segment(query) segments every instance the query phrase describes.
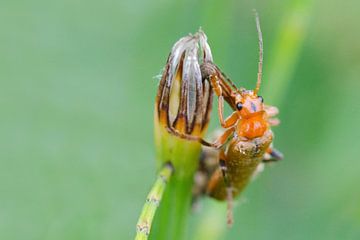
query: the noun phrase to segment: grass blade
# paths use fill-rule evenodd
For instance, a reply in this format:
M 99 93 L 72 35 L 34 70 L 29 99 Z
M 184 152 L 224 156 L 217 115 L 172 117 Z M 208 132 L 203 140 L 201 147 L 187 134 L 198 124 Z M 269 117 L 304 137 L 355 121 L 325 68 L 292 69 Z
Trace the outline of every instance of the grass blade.
M 148 239 L 150 232 L 153 220 L 157 209 L 160 203 L 168 181 L 169 181 L 173 171 L 173 166 L 169 163 L 170 164 L 165 164 L 159 173 L 157 179 L 154 184 L 148 195 L 137 224 L 137 230 L 135 240 L 144 240 Z

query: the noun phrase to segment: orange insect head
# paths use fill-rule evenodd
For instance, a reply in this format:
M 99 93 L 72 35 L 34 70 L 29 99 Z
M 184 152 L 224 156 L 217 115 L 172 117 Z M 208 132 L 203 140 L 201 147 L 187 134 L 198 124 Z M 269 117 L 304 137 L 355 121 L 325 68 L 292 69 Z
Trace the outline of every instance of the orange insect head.
M 236 99 L 236 106 L 238 114 L 239 119 L 239 123 L 236 130 L 238 135 L 246 138 L 251 139 L 262 136 L 269 127 L 267 120 L 266 112 L 264 111 L 264 107 L 263 98 L 252 91 L 243 90 L 240 94 L 237 94 Z

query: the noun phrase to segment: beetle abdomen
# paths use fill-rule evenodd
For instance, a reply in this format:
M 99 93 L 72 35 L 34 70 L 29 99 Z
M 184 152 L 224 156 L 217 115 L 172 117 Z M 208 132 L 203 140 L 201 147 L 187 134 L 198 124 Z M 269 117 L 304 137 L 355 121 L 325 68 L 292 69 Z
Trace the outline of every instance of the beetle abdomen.
M 249 141 L 244 141 L 234 137 L 225 150 L 225 159 L 221 159 L 225 162 L 225 168 L 227 179 L 233 190 L 233 196 L 238 195 L 245 187 L 259 164 L 262 160 L 265 153 L 272 141 L 272 132 L 268 129 L 262 137 L 256 138 Z M 226 186 L 220 169 L 217 169 L 213 174 L 207 186 L 207 194 L 216 199 L 221 200 L 225 200 L 227 196 L 226 191 Z

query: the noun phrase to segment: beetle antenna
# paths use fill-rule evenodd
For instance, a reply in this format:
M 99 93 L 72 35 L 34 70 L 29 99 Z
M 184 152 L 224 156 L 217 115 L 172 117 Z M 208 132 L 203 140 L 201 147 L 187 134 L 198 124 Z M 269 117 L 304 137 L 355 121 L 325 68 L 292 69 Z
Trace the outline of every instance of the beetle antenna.
M 255 18 L 257 31 L 258 35 L 259 47 L 259 57 L 258 68 L 257 81 L 256 86 L 254 90 L 254 93 L 257 94 L 260 88 L 262 77 L 263 59 L 263 39 L 261 30 L 260 26 L 260 22 L 258 13 L 255 8 L 253 11 L 254 11 Z

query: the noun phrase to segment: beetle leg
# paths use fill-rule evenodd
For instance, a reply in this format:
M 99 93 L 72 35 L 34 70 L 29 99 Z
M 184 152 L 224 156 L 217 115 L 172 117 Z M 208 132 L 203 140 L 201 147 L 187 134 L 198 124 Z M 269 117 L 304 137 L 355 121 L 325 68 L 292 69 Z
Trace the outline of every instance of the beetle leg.
M 222 148 L 229 138 L 234 132 L 235 131 L 235 127 L 231 127 L 231 128 L 226 129 L 215 141 L 213 144 L 215 147 L 219 149 Z
M 227 204 L 227 224 L 230 228 L 232 226 L 233 222 L 233 192 L 232 188 L 231 183 L 228 177 L 227 170 L 226 161 L 224 160 L 226 156 L 225 155 L 223 151 L 221 151 L 220 156 L 219 163 L 223 178 L 225 186 L 226 186 Z
M 278 150 L 274 148 L 270 147 L 269 147 L 266 152 L 262 161 L 265 163 L 273 162 L 278 161 L 283 159 L 283 154 Z
M 203 145 L 209 147 L 217 148 L 218 149 L 222 147 L 226 142 L 230 135 L 234 132 L 235 128 L 236 127 L 232 127 L 226 130 L 223 134 L 218 137 L 214 143 L 211 143 L 207 141 L 200 137 L 186 134 L 180 132 L 176 129 L 172 127 L 168 127 L 167 130 L 169 133 L 181 138 L 192 141 L 198 141 Z
M 175 128 L 171 126 L 167 126 L 166 129 L 169 133 L 183 139 L 193 141 L 197 141 L 201 143 L 201 144 L 205 146 L 212 147 L 216 148 L 217 146 L 212 143 L 210 143 L 202 138 L 197 136 L 190 135 L 188 134 L 182 133 Z
M 274 106 L 270 106 L 266 105 L 264 110 L 265 110 L 268 116 L 268 117 L 272 117 L 277 115 L 279 112 L 278 108 Z
M 272 126 L 276 126 L 280 124 L 280 120 L 277 118 L 269 118 L 268 121 L 269 125 Z
M 220 85 L 220 83 L 218 77 L 215 75 L 211 75 L 210 78 L 210 82 L 215 93 L 218 97 L 218 113 L 220 122 L 223 128 L 228 128 L 234 126 L 238 120 L 238 114 L 235 112 L 232 113 L 229 117 L 224 120 L 223 112 L 224 104 L 224 97 L 222 93 L 222 88 Z

